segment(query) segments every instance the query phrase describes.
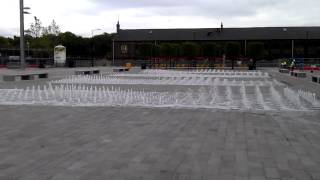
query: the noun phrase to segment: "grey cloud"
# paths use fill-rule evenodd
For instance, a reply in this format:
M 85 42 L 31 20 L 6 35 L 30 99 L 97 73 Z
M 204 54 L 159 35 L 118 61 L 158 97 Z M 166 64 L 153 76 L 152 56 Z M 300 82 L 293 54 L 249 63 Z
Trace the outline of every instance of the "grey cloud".
M 17 28 L 0 28 L 0 35 L 6 37 L 13 37 L 13 36 L 18 34 L 19 33 L 19 29 Z
M 137 9 L 154 15 L 175 16 L 196 16 L 215 17 L 213 18 L 221 17 L 244 16 L 251 16 L 256 14 L 262 9 L 269 7 L 274 7 L 281 4 L 285 4 L 288 0 L 222 0 L 196 0 L 198 1 L 190 0 L 178 0 L 174 1 L 170 0 L 159 0 L 155 1 L 151 0 L 118 0 L 114 2 L 107 1 L 101 0 L 94 0 L 97 6 L 97 10 L 95 12 L 110 10 L 117 11 L 115 10 L 132 9 Z

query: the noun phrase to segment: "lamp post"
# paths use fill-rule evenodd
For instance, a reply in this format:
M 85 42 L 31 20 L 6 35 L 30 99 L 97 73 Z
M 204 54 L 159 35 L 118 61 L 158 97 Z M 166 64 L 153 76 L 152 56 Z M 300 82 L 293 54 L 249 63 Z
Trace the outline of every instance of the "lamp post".
M 94 62 L 95 50 L 94 37 L 94 33 L 95 31 L 99 31 L 103 29 L 97 28 L 99 29 L 95 29 L 91 30 L 91 34 L 92 44 L 92 55 L 91 62 L 91 66 L 94 67 Z
M 24 11 L 26 10 L 30 10 L 30 8 L 28 7 L 24 7 L 24 1 L 22 0 L 20 0 L 20 65 L 21 69 L 25 69 L 26 66 L 25 61 L 25 49 L 24 32 L 24 14 L 29 14 L 31 13 Z

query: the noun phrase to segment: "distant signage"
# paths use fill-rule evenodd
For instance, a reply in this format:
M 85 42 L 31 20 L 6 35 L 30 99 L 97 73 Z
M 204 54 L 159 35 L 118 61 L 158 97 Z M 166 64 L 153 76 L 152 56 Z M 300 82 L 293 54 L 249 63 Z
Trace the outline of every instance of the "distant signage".
M 54 49 L 54 60 L 55 64 L 64 65 L 66 62 L 66 48 L 64 46 L 60 45 L 58 47 L 57 45 Z

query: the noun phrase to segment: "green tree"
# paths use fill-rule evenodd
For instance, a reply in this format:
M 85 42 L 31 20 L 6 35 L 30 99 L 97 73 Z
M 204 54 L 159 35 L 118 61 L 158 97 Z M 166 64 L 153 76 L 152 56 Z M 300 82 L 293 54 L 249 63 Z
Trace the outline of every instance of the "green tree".
M 203 55 L 209 58 L 212 57 L 214 57 L 218 55 L 218 45 L 215 43 L 206 43 L 202 45 Z
M 179 56 L 179 52 L 180 46 L 178 44 L 168 43 L 163 43 L 162 45 L 161 43 L 160 50 L 160 54 L 161 56 L 165 56 L 169 61 L 170 67 L 174 66 L 175 63 L 172 63 L 172 59 Z
M 154 43 L 143 43 L 138 46 L 138 48 L 139 54 L 142 58 L 147 59 L 153 56 L 158 56 L 160 53 L 160 47 L 157 45 L 152 44 Z
M 179 57 L 181 53 L 180 49 L 181 49 L 180 45 L 178 44 L 171 44 L 172 48 L 172 56 L 175 57 Z
M 9 38 L 8 40 L 10 44 L 11 47 L 15 48 L 19 48 L 20 46 L 20 37 L 16 36 L 12 37 L 14 38 Z
M 30 35 L 33 37 L 40 37 L 42 34 L 43 28 L 42 23 L 39 18 L 38 19 L 35 15 L 34 18 L 34 22 L 30 24 L 30 28 L 27 31 L 29 34 Z
M 200 48 L 198 44 L 189 42 L 185 42 L 187 43 L 183 43 L 181 46 L 182 55 L 189 58 L 193 58 L 199 55 L 200 53 Z
M 210 65 L 213 67 L 215 63 L 215 58 L 215 57 L 219 55 L 219 46 L 215 43 L 206 43 L 202 45 L 202 47 L 203 55 L 208 58 L 211 63 L 212 58 L 213 57 L 214 59 L 212 60 L 214 60 L 213 64 Z
M 264 43 L 260 42 L 253 42 L 248 44 L 248 52 L 249 58 L 250 56 L 253 60 L 253 64 L 252 65 L 254 69 L 256 66 L 256 61 L 260 59 L 263 59 L 266 51 L 264 45 Z
M 90 47 L 90 43 L 88 44 L 86 44 L 85 40 L 81 37 L 74 34 L 70 32 L 67 32 L 59 34 L 59 43 L 65 46 L 67 50 L 67 54 L 70 56 L 75 56 L 82 55 L 85 53 L 89 54 L 88 51 L 88 50 L 92 49 Z
M 54 19 L 48 27 L 43 27 L 43 31 L 42 34 L 45 35 L 54 35 L 56 36 L 60 34 L 61 32 L 59 25 L 58 26 L 56 22 Z
M 98 35 L 93 37 L 92 40 L 93 46 L 95 50 L 95 56 L 104 57 L 106 57 L 109 51 L 110 53 L 112 49 L 112 35 L 107 33 L 103 33 L 105 34 Z
M 152 44 L 152 55 L 153 57 L 160 56 L 160 45 Z
M 226 45 L 225 49 L 226 55 L 230 58 L 231 58 L 232 65 L 232 69 L 234 69 L 234 63 L 235 59 L 239 57 L 240 55 L 240 48 L 241 50 L 240 46 L 241 47 L 239 42 L 228 42 Z
M 160 54 L 161 56 L 172 57 L 170 58 L 174 57 L 178 57 L 180 54 L 180 48 L 179 44 L 169 43 L 164 43 L 160 45 Z
M 7 48 L 11 47 L 11 45 L 9 39 L 4 37 L 0 36 L 0 48 Z
M 172 56 L 173 52 L 173 49 L 171 44 L 169 43 L 164 43 L 160 45 L 160 55 L 163 56 L 168 57 Z
M 197 63 L 195 57 L 200 55 L 200 46 L 198 44 L 190 42 L 186 42 L 181 45 L 181 54 L 186 57 L 187 57 L 187 59 L 192 61 L 192 62 L 191 66 L 194 67 L 198 66 L 197 65 Z

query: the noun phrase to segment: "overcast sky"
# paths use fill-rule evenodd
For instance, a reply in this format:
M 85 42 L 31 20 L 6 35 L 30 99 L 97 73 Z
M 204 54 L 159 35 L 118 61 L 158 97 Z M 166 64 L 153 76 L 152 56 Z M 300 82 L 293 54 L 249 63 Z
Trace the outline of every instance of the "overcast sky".
M 115 25 L 119 16 L 122 29 L 153 28 L 212 28 L 220 26 L 220 22 L 223 21 L 225 27 L 247 27 L 270 26 L 320 26 L 320 0 L 25 0 L 25 6 L 31 7 L 31 15 L 26 15 L 25 25 L 27 30 L 35 15 L 42 21 L 43 25 L 48 25 L 54 18 L 60 26 L 62 31 L 70 31 L 83 36 L 90 36 L 92 29 L 100 28 L 103 31 L 96 31 L 97 34 L 104 32 L 112 33 L 116 30 Z M 18 35 L 19 29 L 19 0 L 0 0 L 0 35 L 5 36 L 9 36 Z

